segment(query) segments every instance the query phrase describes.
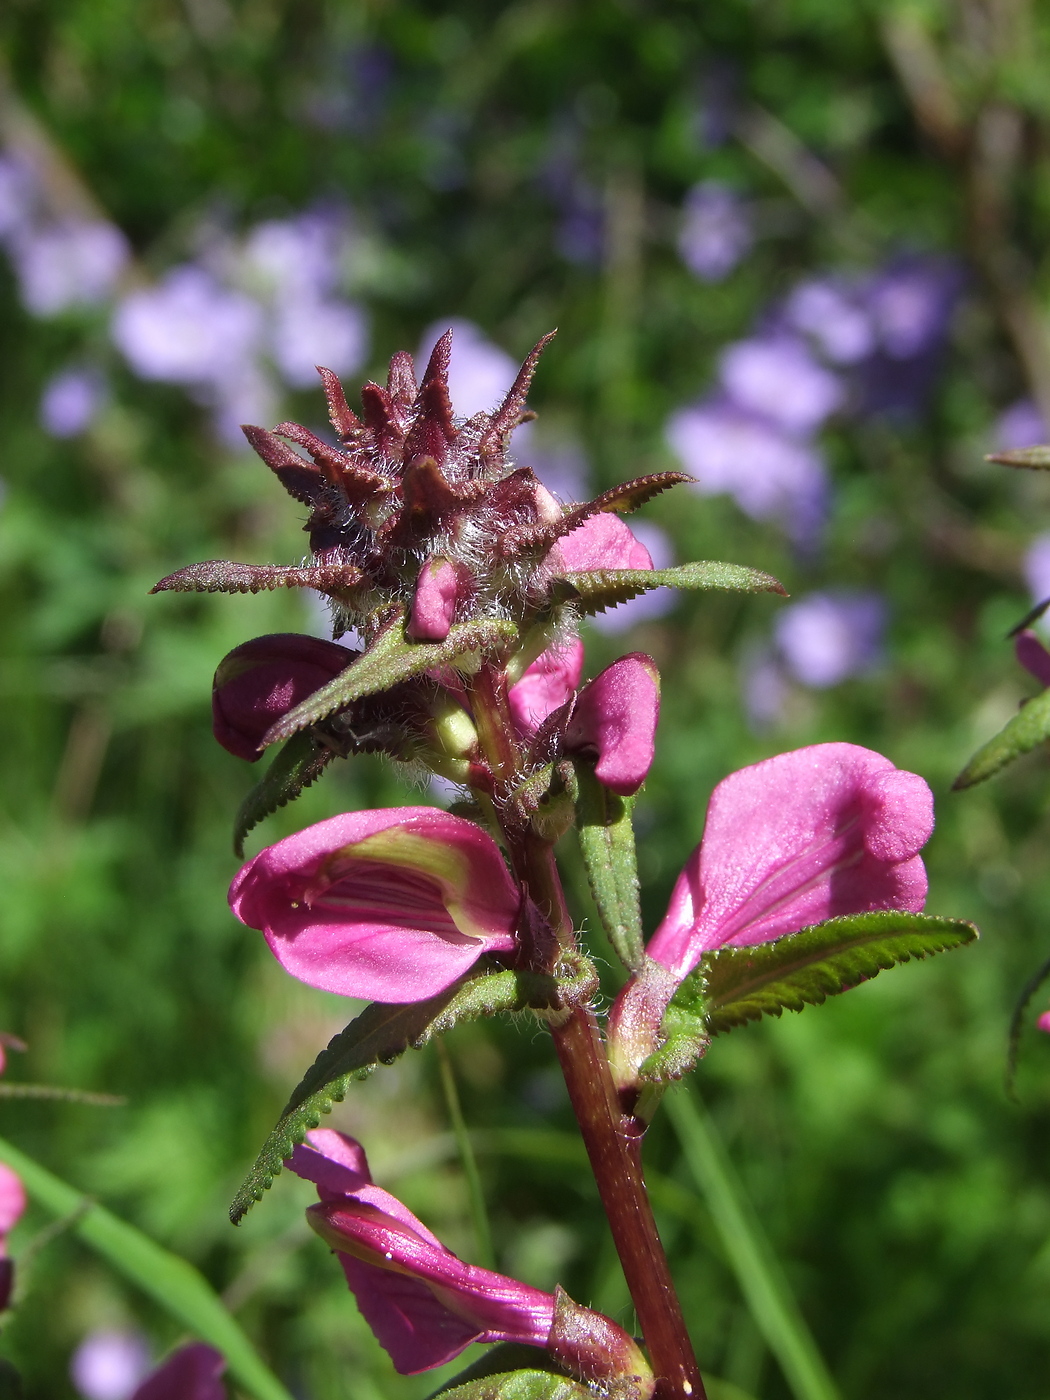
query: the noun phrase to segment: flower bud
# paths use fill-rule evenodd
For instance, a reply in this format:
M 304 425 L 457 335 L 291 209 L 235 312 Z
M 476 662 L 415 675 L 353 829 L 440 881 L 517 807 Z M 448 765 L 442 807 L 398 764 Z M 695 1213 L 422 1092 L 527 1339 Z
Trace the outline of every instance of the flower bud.
M 226 1391 L 220 1378 L 226 1369 L 225 1359 L 216 1349 L 202 1343 L 193 1343 L 178 1350 L 137 1388 L 130 1400 L 226 1400 Z
M 429 558 L 420 570 L 407 629 L 408 636 L 418 641 L 441 642 L 446 638 L 454 619 L 458 587 L 455 567 L 445 558 Z
M 349 666 L 358 654 L 333 642 L 295 633 L 269 635 L 256 638 L 232 650 L 219 665 L 213 683 L 213 731 L 218 742 L 232 754 L 253 762 L 261 757 L 259 746 L 265 734 L 278 719 Z
M 654 660 L 641 652 L 618 659 L 586 685 L 580 693 L 565 733 L 564 748 L 567 753 L 578 752 L 596 759 L 595 774 L 602 784 L 620 796 L 630 796 L 638 790 L 647 775 L 654 756 L 655 733 L 659 712 L 659 676 Z

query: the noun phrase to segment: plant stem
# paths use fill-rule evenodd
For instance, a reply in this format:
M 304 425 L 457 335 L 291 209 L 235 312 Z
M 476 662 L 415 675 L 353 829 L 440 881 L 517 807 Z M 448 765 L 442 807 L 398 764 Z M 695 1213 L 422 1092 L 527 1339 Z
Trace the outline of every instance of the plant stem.
M 588 1008 L 575 1007 L 562 1023 L 552 1022 L 552 1034 L 565 1080 L 657 1380 L 656 1400 L 706 1400 L 706 1395 L 647 1193 L 641 1167 L 642 1126 L 633 1119 L 623 1116 L 595 1017 Z M 536 840 L 517 852 L 519 869 L 539 907 L 564 941 L 566 928 L 571 929 L 551 846 Z

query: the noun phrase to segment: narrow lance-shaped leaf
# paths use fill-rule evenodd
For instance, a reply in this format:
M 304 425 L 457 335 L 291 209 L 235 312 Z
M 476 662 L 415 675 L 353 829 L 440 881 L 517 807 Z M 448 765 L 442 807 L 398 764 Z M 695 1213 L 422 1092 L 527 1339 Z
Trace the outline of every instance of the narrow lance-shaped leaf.
M 1050 446 L 1036 445 L 987 455 L 986 460 L 1011 467 L 1033 470 L 1050 470 Z
M 513 623 L 505 620 L 484 620 L 456 624 L 450 630 L 446 639 L 439 643 L 413 642 L 405 638 L 403 618 L 397 617 L 381 632 L 369 649 L 344 671 L 282 717 L 263 738 L 267 745 L 287 738 L 358 699 L 387 690 L 399 683 L 433 668 L 462 665 L 470 658 L 499 647 L 513 640 L 517 629 Z
M 234 824 L 234 852 L 239 857 L 243 857 L 245 837 L 256 825 L 295 798 L 318 778 L 335 755 L 308 733 L 302 732 L 293 737 L 276 755 L 262 779 L 252 788 L 239 807 Z
M 266 1367 L 239 1326 L 201 1274 L 185 1260 L 167 1251 L 141 1232 L 55 1176 L 4 1139 L 0 1138 L 0 1159 L 20 1175 L 32 1199 L 60 1219 L 67 1220 L 73 1233 L 198 1337 L 224 1353 L 232 1376 L 256 1400 L 293 1400 L 287 1390 Z
M 664 1045 L 643 1063 L 641 1074 L 650 1081 L 678 1077 L 690 1063 L 682 1063 L 687 1046 L 768 1015 L 779 1016 L 785 1008 L 798 1011 L 856 986 L 889 967 L 963 945 L 979 937 L 977 929 L 970 922 L 891 910 L 838 917 L 768 943 L 742 948 L 727 947 L 705 954 L 698 967 L 684 980 L 669 1005 L 662 1029 L 667 1037 Z
M 380 1064 L 392 1062 L 410 1048 L 421 1048 L 435 1036 L 464 1021 L 503 1011 L 550 1008 L 559 1004 L 563 995 L 596 980 L 584 960 L 568 980 L 510 970 L 495 972 L 481 968 L 436 996 L 420 1002 L 401 1005 L 373 1003 L 330 1042 L 298 1085 L 232 1204 L 230 1214 L 235 1225 L 270 1186 L 295 1148 L 337 1101 L 342 1101 L 354 1081 L 365 1078 Z
M 258 593 L 262 591 L 272 591 L 279 587 L 312 588 L 325 593 L 338 592 L 353 586 L 361 580 L 361 571 L 349 565 L 317 565 L 305 566 L 253 565 L 223 560 L 211 560 L 186 566 L 160 580 L 150 591 L 155 594 L 163 591 L 196 592 Z
M 615 951 L 628 969 L 637 973 L 644 963 L 644 941 L 639 903 L 639 887 L 632 815 L 633 799 L 619 797 L 598 782 L 591 765 L 577 764 L 576 768 L 578 825 L 577 832 L 592 894 L 604 929 Z
M 601 570 L 568 572 L 561 577 L 567 601 L 571 599 L 580 613 L 589 614 L 614 606 L 647 591 L 664 586 L 683 589 L 740 592 L 771 592 L 786 596 L 786 590 L 776 578 L 760 570 L 718 561 L 700 561 L 670 568 L 649 570 Z
M 1002 730 L 979 750 L 952 784 L 955 789 L 963 789 L 989 778 L 1016 758 L 1032 750 L 1041 742 L 1050 737 L 1050 688 L 1028 702 L 1006 725 Z

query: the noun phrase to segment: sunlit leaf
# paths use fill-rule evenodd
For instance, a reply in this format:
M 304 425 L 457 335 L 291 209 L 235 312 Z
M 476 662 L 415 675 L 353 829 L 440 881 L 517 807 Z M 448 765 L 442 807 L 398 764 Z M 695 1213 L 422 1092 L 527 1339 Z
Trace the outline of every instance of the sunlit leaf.
M 563 575 L 559 581 L 565 586 L 565 598 L 572 601 L 577 611 L 585 615 L 602 611 L 650 590 L 664 586 L 682 589 L 739 592 L 773 592 L 786 597 L 784 586 L 771 575 L 757 569 L 716 561 L 699 561 L 670 568 L 649 570 L 609 570 L 575 571 Z
M 1003 729 L 979 750 L 952 784 L 955 789 L 963 789 L 989 778 L 1016 758 L 1033 749 L 1040 743 L 1050 737 L 1050 688 L 1025 704 Z
M 597 780 L 591 766 L 581 763 L 576 769 L 578 822 L 576 828 L 592 894 L 604 929 L 616 953 L 631 971 L 639 971 L 644 962 L 644 943 L 639 902 L 639 888 L 632 813 L 633 799 L 618 797 Z

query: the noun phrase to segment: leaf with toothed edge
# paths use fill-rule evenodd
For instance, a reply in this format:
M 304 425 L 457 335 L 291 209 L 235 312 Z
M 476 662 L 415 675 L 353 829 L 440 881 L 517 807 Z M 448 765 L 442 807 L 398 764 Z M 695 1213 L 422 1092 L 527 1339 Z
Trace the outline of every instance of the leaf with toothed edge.
M 738 592 L 771 592 L 787 596 L 783 585 L 772 576 L 757 569 L 716 561 L 700 561 L 670 568 L 654 570 L 597 570 L 570 572 L 561 576 L 555 583 L 563 585 L 564 601 L 572 601 L 577 611 L 584 615 L 605 610 L 647 591 L 664 586 L 688 590 L 704 590 Z
M 200 562 L 180 569 L 160 580 L 150 591 L 153 595 L 164 591 L 195 592 L 257 593 L 283 587 L 312 588 L 324 593 L 338 592 L 354 587 L 362 578 L 361 571 L 349 565 L 317 565 L 297 567 L 274 565 L 252 565 L 223 560 Z
M 335 711 L 365 696 L 381 692 L 433 668 L 445 666 L 464 667 L 474 658 L 512 642 L 518 633 L 512 621 L 486 619 L 453 625 L 444 641 L 436 643 L 410 641 L 404 636 L 404 615 L 398 614 L 377 636 L 368 650 L 336 677 L 283 716 L 264 736 L 263 745 L 268 746 L 320 721 Z
M 319 743 L 309 733 L 301 732 L 293 737 L 275 757 L 263 778 L 253 787 L 239 807 L 234 824 L 234 853 L 243 859 L 245 837 L 260 822 L 297 797 L 319 777 L 334 755 L 332 751 Z
M 667 1041 L 641 1065 L 641 1077 L 652 1082 L 678 1077 L 695 1062 L 696 1055 L 710 1038 L 767 1015 L 780 1016 L 784 1009 L 799 1011 L 867 981 L 884 969 L 968 944 L 979 936 L 976 927 L 970 922 L 895 910 L 885 910 L 833 918 L 768 943 L 745 947 L 726 947 L 704 954 L 698 967 L 682 981 L 668 1007 L 662 1026 Z
M 337 1101 L 342 1101 L 353 1082 L 369 1076 L 379 1064 L 391 1063 L 409 1048 L 423 1048 L 432 1038 L 462 1022 L 497 1013 L 551 1008 L 560 1004 L 565 994 L 575 997 L 592 994 L 598 982 L 591 966 L 582 957 L 566 978 L 510 970 L 492 971 L 493 965 L 487 958 L 441 994 L 420 1002 L 401 1005 L 373 1003 L 332 1040 L 299 1084 L 234 1200 L 229 1213 L 234 1224 L 238 1223 L 281 1171 L 285 1160 Z
M 1018 757 L 1030 751 L 1045 740 L 1050 739 L 1050 688 L 1026 703 L 998 734 L 982 746 L 955 780 L 952 787 L 957 790 L 969 787 L 990 777 Z

